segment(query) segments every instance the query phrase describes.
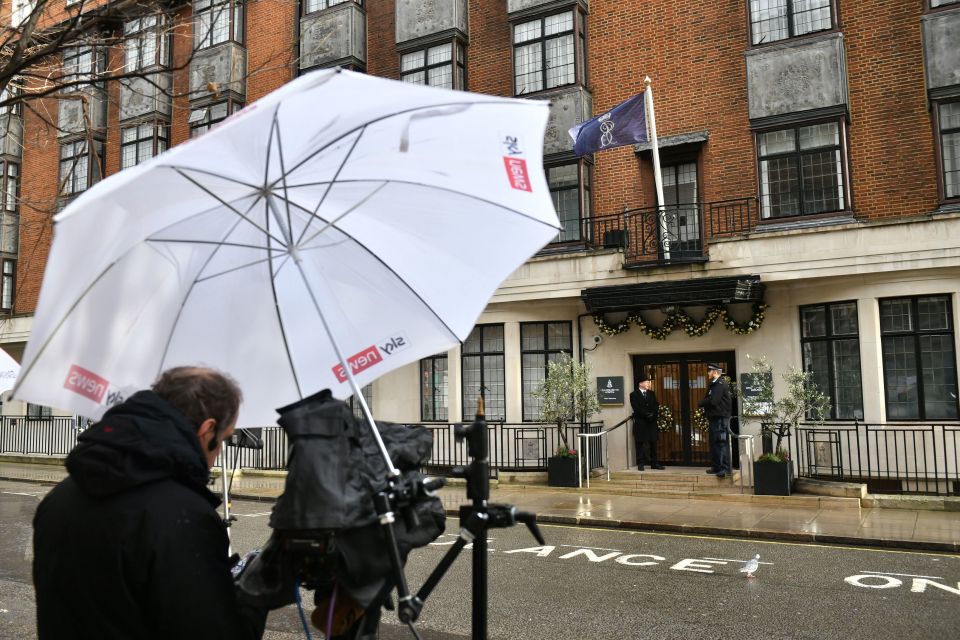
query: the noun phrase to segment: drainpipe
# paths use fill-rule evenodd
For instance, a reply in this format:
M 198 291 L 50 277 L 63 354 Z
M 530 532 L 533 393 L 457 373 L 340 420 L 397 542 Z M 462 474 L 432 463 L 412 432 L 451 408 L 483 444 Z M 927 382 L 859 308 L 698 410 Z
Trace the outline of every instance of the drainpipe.
M 582 333 L 582 318 L 587 317 L 592 317 L 593 314 L 589 313 L 585 313 L 577 315 L 578 341 L 578 359 L 581 366 L 584 362 L 585 355 L 585 349 L 583 348 Z

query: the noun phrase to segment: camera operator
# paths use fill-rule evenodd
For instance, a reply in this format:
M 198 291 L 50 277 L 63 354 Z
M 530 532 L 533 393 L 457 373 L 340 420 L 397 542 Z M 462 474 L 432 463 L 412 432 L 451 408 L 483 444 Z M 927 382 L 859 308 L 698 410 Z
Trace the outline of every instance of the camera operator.
M 231 578 L 227 532 L 215 509 L 220 500 L 207 488 L 209 473 L 223 442 L 233 433 L 242 396 L 234 380 L 214 370 L 197 367 L 178 367 L 165 371 L 151 389 L 140 391 L 112 409 L 82 434 L 65 463 L 70 476 L 54 488 L 40 504 L 34 519 L 34 576 L 39 638 L 154 639 L 191 638 L 261 638 L 267 611 L 239 601 Z

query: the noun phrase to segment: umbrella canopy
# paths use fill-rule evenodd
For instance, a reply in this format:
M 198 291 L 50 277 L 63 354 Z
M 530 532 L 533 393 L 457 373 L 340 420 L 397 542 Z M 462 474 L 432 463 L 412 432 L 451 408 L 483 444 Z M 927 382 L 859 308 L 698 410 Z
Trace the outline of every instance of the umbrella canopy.
M 0 348 L 0 393 L 9 390 L 13 387 L 21 366 L 4 350 Z
M 395 368 L 449 348 L 466 338 L 499 284 L 558 232 L 559 225 L 542 168 L 542 143 L 548 112 L 547 103 L 435 89 L 333 69 L 303 76 L 237 113 L 214 131 L 94 185 L 56 218 L 54 238 L 32 331 L 14 396 L 96 418 L 133 390 L 150 385 L 165 368 L 198 363 L 228 372 L 238 380 L 245 394 L 238 427 L 273 424 L 276 409 L 327 387 L 343 399 L 363 385 Z

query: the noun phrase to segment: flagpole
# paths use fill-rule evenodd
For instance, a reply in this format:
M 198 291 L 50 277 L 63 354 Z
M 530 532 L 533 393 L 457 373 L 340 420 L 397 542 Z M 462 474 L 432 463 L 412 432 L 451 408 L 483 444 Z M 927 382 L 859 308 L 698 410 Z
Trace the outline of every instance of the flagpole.
M 658 213 L 661 242 L 664 260 L 670 260 L 670 240 L 668 234 L 667 218 L 665 209 L 656 125 L 651 80 L 648 75 L 644 79 L 645 90 L 644 95 L 653 162 L 656 192 L 658 203 Z

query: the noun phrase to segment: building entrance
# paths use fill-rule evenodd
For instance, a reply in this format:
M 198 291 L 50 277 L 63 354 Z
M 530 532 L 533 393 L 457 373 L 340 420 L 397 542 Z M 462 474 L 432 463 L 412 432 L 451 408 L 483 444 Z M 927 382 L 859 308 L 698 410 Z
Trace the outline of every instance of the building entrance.
M 661 406 L 669 409 L 666 419 L 667 428 L 661 430 L 659 437 L 658 456 L 661 462 L 668 464 L 698 466 L 709 466 L 710 461 L 707 428 L 707 422 L 702 414 L 698 416 L 698 402 L 705 396 L 708 385 L 707 363 L 719 363 L 732 380 L 736 380 L 734 352 L 704 352 L 704 353 L 633 356 L 634 381 L 641 371 L 645 371 L 653 380 L 652 387 Z

